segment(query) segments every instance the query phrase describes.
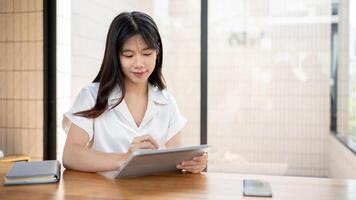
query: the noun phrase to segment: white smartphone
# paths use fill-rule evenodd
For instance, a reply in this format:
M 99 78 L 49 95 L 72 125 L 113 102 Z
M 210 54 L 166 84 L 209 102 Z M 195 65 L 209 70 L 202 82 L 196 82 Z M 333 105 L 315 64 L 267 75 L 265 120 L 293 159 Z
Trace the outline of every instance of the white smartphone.
M 264 197 L 272 197 L 272 191 L 271 187 L 269 183 L 264 181 L 258 180 L 249 179 L 245 179 L 244 181 L 243 179 L 243 195 L 245 196 Z

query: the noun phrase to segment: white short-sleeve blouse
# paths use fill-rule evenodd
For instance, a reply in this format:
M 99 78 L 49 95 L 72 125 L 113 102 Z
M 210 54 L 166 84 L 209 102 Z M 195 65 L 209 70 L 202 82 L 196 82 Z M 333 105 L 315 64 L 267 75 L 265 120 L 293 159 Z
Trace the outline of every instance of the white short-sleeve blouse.
M 63 115 L 69 120 L 63 120 L 63 128 L 67 134 L 71 123 L 73 123 L 83 129 L 87 133 L 92 144 L 92 148 L 98 151 L 106 152 L 110 153 L 115 152 L 124 153 L 128 151 L 134 137 L 140 136 L 145 134 L 149 134 L 156 140 L 160 147 L 164 148 L 167 141 L 183 129 L 187 120 L 181 115 L 174 98 L 170 93 L 165 90 L 161 91 L 156 87 L 149 85 L 148 92 L 148 105 L 142 121 L 138 128 L 124 100 L 119 105 L 112 109 L 108 109 L 101 115 L 94 119 L 74 115 L 74 113 L 85 110 L 91 109 L 95 104 L 99 86 L 99 83 L 92 83 L 82 89 L 76 98 L 74 103 L 70 110 Z M 108 107 L 111 108 L 118 101 L 121 96 L 121 92 L 118 86 L 110 95 L 108 101 Z

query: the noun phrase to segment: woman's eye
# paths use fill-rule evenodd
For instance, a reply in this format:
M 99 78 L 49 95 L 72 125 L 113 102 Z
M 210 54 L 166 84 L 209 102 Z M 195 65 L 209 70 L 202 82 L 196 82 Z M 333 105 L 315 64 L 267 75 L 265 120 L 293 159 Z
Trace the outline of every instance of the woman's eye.
M 142 55 L 147 56 L 148 56 L 152 54 L 152 52 L 148 52 L 150 53 L 145 53 Z
M 129 58 L 133 57 L 133 55 L 122 55 L 125 57 Z

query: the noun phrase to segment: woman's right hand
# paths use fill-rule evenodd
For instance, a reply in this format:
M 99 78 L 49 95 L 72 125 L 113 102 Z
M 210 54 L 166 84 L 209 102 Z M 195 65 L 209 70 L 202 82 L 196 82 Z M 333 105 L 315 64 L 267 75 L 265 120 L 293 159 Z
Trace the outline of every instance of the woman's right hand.
M 147 134 L 145 135 L 139 136 L 134 138 L 128 151 L 130 154 L 139 149 L 158 149 L 159 147 L 159 146 L 155 140 L 154 141 L 153 137 Z

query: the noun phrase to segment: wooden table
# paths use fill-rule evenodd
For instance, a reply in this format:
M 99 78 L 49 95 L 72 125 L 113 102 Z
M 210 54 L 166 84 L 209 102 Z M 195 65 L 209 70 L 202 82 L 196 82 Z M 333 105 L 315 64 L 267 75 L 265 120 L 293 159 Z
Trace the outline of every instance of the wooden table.
M 356 180 L 341 180 L 321 178 L 292 177 L 280 176 L 244 175 L 240 174 L 214 173 L 210 172 L 201 174 L 185 174 L 177 173 L 153 176 L 122 180 L 111 180 L 95 173 L 85 173 L 68 170 L 64 170 L 61 181 L 55 184 L 30 185 L 12 186 L 3 186 L 3 177 L 10 168 L 11 163 L 0 163 L 0 200 L 13 199 L 19 200 L 24 199 L 119 199 L 157 199 L 161 200 L 172 199 L 209 199 L 213 200 L 228 199 L 244 199 L 248 200 L 257 199 L 259 200 L 272 198 L 264 198 L 242 197 L 242 180 L 245 178 L 251 178 L 269 181 L 271 184 L 273 192 L 273 199 L 287 200 L 291 199 L 300 200 L 356 200 Z

